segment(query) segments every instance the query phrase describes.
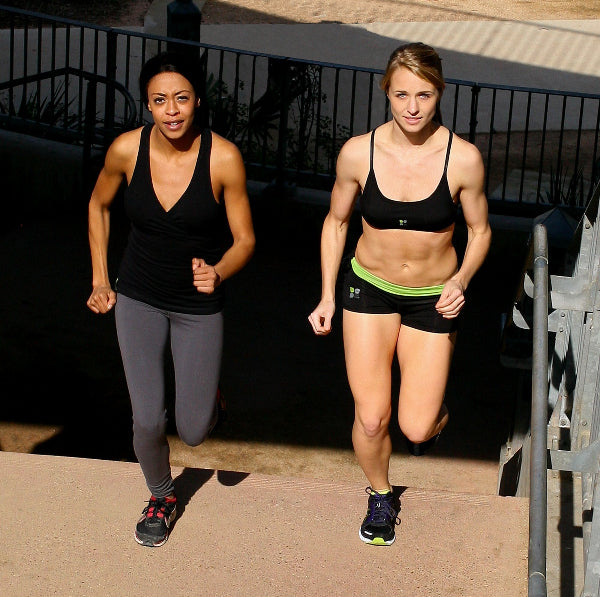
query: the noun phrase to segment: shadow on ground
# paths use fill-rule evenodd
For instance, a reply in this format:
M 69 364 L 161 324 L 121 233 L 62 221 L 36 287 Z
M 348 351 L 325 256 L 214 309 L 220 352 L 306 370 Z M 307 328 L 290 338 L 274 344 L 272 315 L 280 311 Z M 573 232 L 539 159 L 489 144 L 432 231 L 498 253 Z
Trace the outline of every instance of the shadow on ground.
M 95 316 L 85 306 L 91 281 L 84 210 L 68 215 L 27 220 L 2 234 L 0 260 L 4 290 L 0 295 L 0 371 L 4 394 L 2 422 L 55 426 L 61 431 L 33 448 L 38 453 L 132 461 L 130 409 L 115 336 L 113 315 Z M 257 252 L 251 264 L 228 284 L 225 350 L 222 383 L 229 407 L 228 422 L 217 432 L 217 438 L 331 448 L 351 448 L 352 399 L 346 382 L 339 312 L 331 336 L 316 338 L 306 320 L 320 294 L 319 235 L 325 208 L 261 196 L 252 199 L 258 241 Z M 488 260 L 470 287 L 447 394 L 452 419 L 435 455 L 496 460 L 510 427 L 518 380 L 516 372 L 502 368 L 498 358 L 500 315 L 510 308 L 526 250 L 526 233 L 496 231 Z M 113 217 L 110 266 L 114 276 L 127 230 L 120 208 L 115 208 Z M 466 239 L 465 225 L 457 225 L 456 244 L 461 251 Z M 355 241 L 360 225 L 357 217 L 351 225 L 350 243 Z M 392 425 L 394 445 L 401 445 L 397 425 Z

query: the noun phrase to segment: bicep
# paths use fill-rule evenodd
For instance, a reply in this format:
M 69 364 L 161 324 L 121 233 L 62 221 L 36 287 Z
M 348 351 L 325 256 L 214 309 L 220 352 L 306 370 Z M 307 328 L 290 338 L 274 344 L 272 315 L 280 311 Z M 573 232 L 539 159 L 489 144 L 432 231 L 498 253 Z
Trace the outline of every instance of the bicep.
M 228 223 L 234 239 L 244 235 L 251 234 L 253 230 L 251 213 L 246 184 L 246 176 L 245 169 L 241 155 L 237 149 L 234 149 L 219 169 L 223 200 L 225 205 Z
M 109 207 L 117 193 L 125 175 L 127 155 L 123 153 L 122 149 L 114 144 L 108 150 L 103 167 L 99 174 L 90 199 L 90 204 L 105 208 Z
M 471 153 L 470 158 L 463 166 L 463 174 L 459 197 L 465 221 L 468 227 L 472 229 L 486 229 L 488 226 L 488 204 L 484 188 L 484 168 L 481 156 L 477 150 Z
M 343 148 L 338 158 L 336 170 L 336 179 L 331 193 L 330 214 L 336 219 L 340 221 L 346 221 L 350 219 L 357 198 L 360 192 L 360 185 L 356 173 L 358 169 L 355 158 L 347 149 Z

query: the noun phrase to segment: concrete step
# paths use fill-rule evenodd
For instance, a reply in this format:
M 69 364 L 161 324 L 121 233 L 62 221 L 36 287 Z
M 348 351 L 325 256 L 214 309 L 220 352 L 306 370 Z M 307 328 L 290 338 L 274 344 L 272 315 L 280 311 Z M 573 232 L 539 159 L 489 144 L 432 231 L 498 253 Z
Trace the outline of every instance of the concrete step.
M 3 481 L 0 490 L 0 504 L 5 515 L 1 530 L 0 585 L 4 596 L 108 596 L 166 595 L 186 597 L 208 595 L 342 595 L 471 596 L 526 595 L 527 578 L 527 500 L 411 487 L 402 488 L 402 510 L 397 542 L 387 549 L 363 545 L 357 535 L 367 500 L 360 485 L 200 468 L 175 468 L 180 514 L 167 545 L 157 549 L 142 548 L 133 541 L 133 528 L 148 496 L 138 465 L 131 463 L 4 452 L 0 454 Z

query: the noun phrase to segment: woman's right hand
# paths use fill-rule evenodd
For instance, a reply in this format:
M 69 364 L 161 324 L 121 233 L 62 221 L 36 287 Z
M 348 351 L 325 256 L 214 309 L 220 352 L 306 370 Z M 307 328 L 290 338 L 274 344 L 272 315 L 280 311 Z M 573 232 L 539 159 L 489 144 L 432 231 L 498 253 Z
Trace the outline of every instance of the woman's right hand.
M 109 285 L 101 285 L 93 288 L 92 292 L 86 303 L 89 308 L 95 313 L 108 313 L 116 303 L 116 294 Z
M 326 335 L 330 333 L 332 320 L 335 310 L 335 301 L 322 301 L 317 306 L 315 310 L 309 315 L 308 319 L 316 335 Z

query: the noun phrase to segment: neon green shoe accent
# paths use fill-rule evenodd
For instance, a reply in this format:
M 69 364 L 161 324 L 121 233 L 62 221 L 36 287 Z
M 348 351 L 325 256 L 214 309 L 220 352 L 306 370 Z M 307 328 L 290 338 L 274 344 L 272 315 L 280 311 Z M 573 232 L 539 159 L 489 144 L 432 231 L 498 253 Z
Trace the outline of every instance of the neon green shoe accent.
M 354 272 L 357 276 L 383 291 L 393 295 L 410 297 L 413 296 L 436 296 L 442 293 L 444 285 L 440 285 L 424 287 L 407 287 L 391 283 L 383 279 L 376 276 L 361 266 L 353 256 L 351 261 L 351 265 Z

